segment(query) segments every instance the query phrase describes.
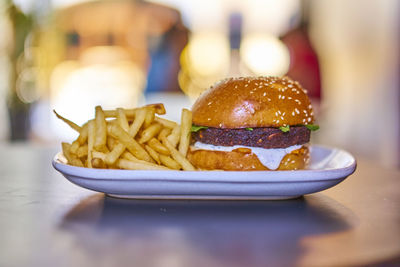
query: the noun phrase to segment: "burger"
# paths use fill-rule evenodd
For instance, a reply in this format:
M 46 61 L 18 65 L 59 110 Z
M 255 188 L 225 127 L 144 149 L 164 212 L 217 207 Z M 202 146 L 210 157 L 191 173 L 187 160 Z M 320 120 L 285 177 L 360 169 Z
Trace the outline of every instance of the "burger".
M 310 132 L 319 128 L 314 123 L 314 116 L 312 106 L 306 92 L 297 81 L 294 81 L 287 77 L 242 77 L 226 79 L 212 86 L 199 97 L 192 107 L 192 142 L 188 152 L 188 160 L 199 169 L 210 170 L 244 171 L 257 170 L 296 170 L 306 168 L 309 161 L 309 152 Z

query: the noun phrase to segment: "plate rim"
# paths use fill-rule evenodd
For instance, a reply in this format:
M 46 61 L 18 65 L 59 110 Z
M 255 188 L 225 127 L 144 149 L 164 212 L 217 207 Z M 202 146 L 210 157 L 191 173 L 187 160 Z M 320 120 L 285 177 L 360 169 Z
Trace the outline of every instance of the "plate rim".
M 354 156 L 350 153 L 342 149 L 320 145 L 310 145 L 311 149 L 316 149 L 327 150 L 331 152 L 344 153 L 351 161 L 342 168 L 298 170 L 288 171 L 283 170 L 277 171 L 224 171 L 220 170 L 216 171 L 186 171 L 170 170 L 166 171 L 162 170 L 131 170 L 109 169 L 93 169 L 68 165 L 60 161 L 61 152 L 59 152 L 53 157 L 52 162 L 53 167 L 62 174 L 73 176 L 76 178 L 94 181 L 131 181 L 148 181 L 146 182 L 155 181 L 183 182 L 234 183 L 264 183 L 269 182 L 273 183 L 304 182 L 311 182 L 344 179 L 356 171 L 357 162 Z M 219 175 L 209 175 L 212 173 L 229 173 L 229 178 Z M 111 176 L 119 176 L 114 178 Z

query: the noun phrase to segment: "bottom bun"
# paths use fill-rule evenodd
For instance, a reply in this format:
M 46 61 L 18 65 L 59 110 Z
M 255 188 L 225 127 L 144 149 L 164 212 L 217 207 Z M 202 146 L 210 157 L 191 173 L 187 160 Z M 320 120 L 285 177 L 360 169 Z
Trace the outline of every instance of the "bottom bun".
M 210 170 L 242 171 L 270 170 L 261 163 L 256 155 L 247 150 L 237 150 L 229 152 L 206 150 L 195 150 L 189 149 L 187 157 L 191 163 L 199 169 Z M 295 150 L 283 157 L 277 170 L 294 170 L 305 169 L 309 161 L 309 148 L 305 145 L 299 149 Z

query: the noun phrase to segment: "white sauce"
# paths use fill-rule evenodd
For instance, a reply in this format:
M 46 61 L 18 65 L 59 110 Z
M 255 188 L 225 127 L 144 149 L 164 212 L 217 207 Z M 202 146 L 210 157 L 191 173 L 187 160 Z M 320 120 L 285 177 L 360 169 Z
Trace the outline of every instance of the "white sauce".
M 275 170 L 279 167 L 280 163 L 285 155 L 290 153 L 295 150 L 300 149 L 303 145 L 296 145 L 285 148 L 280 148 L 268 149 L 257 147 L 239 146 L 241 145 L 229 146 L 217 146 L 209 144 L 202 143 L 197 141 L 192 148 L 193 149 L 209 150 L 229 152 L 238 148 L 246 148 L 251 149 L 252 153 L 256 155 L 262 164 L 266 167 L 271 170 Z

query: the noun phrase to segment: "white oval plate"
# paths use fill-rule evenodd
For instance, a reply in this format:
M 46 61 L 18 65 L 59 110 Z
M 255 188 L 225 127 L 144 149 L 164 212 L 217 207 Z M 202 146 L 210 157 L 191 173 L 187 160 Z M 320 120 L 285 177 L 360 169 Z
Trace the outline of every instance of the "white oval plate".
M 70 181 L 79 186 L 96 191 L 105 193 L 112 196 L 128 198 L 134 198 L 215 199 L 284 199 L 293 198 L 327 189 L 339 183 L 356 170 L 356 159 L 349 153 L 340 149 L 317 146 L 311 146 L 311 161 L 308 170 L 288 171 L 182 171 L 134 170 L 92 169 L 72 166 L 65 164 L 66 160 L 60 152 L 56 155 L 52 163 L 55 169 L 61 173 Z

